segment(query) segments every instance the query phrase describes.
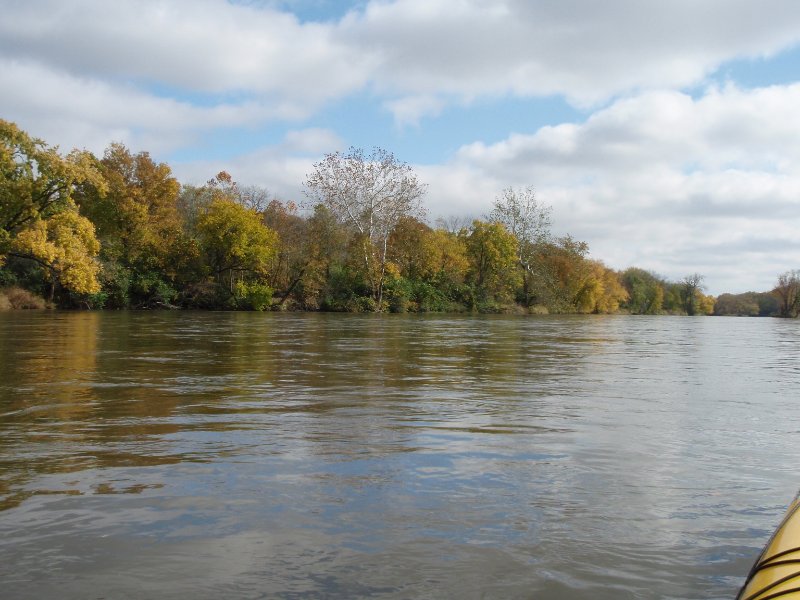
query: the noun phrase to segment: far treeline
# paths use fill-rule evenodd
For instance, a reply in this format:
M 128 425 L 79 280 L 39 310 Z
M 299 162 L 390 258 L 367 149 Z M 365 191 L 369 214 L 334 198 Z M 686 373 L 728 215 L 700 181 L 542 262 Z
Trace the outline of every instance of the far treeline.
M 239 185 L 224 171 L 202 186 L 180 184 L 167 164 L 154 162 L 147 152 L 133 153 L 121 144 L 112 144 L 101 158 L 77 149 L 67 155 L 0 119 L 0 308 L 44 307 L 126 309 L 171 308 L 226 310 L 288 310 L 366 312 L 457 312 L 578 313 L 796 315 L 800 306 L 800 272 L 783 274 L 772 292 L 711 297 L 703 293 L 702 275 L 694 274 L 674 283 L 637 267 L 619 273 L 588 257 L 587 243 L 551 233 L 550 208 L 539 204 L 532 189 L 505 188 L 494 201 L 491 213 L 469 223 L 455 218 L 427 225 L 421 202 L 425 189 L 410 166 L 381 149 L 328 154 L 306 178 L 304 202 L 282 201 L 261 188 Z

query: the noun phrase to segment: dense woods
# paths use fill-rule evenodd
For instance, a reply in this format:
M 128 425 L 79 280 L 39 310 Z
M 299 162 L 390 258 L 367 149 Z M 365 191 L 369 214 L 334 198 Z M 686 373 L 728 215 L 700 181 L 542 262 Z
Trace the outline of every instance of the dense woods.
M 796 317 L 800 308 L 800 271 L 781 275 L 773 292 L 710 297 L 703 293 L 702 275 L 692 274 L 674 283 L 637 267 L 618 272 L 589 257 L 587 243 L 551 233 L 550 208 L 539 204 L 532 188 L 501 190 L 485 218 L 462 224 L 456 219 L 427 223 L 421 201 L 426 189 L 409 166 L 382 149 L 330 154 L 314 166 L 305 183 L 306 197 L 300 202 L 273 197 L 265 189 L 240 186 L 224 171 L 201 186 L 180 184 L 167 164 L 155 162 L 147 152 L 133 153 L 122 144 L 111 144 L 101 158 L 80 150 L 65 154 L 30 136 L 10 122 L 0 121 L 0 308 L 51 306 L 100 309 L 189 308 L 224 310 L 297 310 L 409 312 L 458 311 L 541 313 L 725 314 Z

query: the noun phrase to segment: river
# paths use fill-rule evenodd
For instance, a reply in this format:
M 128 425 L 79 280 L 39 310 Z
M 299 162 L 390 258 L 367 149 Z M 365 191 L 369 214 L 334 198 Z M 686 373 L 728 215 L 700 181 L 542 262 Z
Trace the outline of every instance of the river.
M 800 322 L 774 319 L 604 316 L 544 317 L 53 311 L 0 313 L 0 595 L 4 598 L 464 598 L 730 598 L 797 490 L 800 459 Z

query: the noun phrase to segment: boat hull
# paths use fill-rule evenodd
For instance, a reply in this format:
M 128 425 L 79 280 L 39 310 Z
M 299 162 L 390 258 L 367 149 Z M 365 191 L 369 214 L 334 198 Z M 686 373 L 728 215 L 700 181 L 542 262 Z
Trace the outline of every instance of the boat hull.
M 800 599 L 800 494 L 791 504 L 784 518 L 766 545 L 747 578 L 745 583 L 736 600 L 763 600 L 796 598 Z

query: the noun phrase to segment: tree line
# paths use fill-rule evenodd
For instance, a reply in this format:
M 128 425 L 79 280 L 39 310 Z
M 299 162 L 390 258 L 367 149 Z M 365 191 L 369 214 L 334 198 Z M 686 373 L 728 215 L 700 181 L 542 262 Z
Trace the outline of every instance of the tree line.
M 695 274 L 673 283 L 637 267 L 618 272 L 589 257 L 587 243 L 551 232 L 550 208 L 539 203 L 532 188 L 508 188 L 499 193 L 489 214 L 469 222 L 454 218 L 427 224 L 421 200 L 426 190 L 411 167 L 384 150 L 335 152 L 316 163 L 305 181 L 303 202 L 284 201 L 257 187 L 239 185 L 224 171 L 201 186 L 180 184 L 167 164 L 155 162 L 147 152 L 134 153 L 120 143 L 111 144 L 101 158 L 77 149 L 65 155 L 6 121 L 0 120 L 0 303 L 24 304 L 25 298 L 41 298 L 52 306 L 117 309 L 182 308 L 225 310 L 286 310 L 369 312 L 457 311 L 555 313 L 713 314 L 716 300 L 703 293 L 702 276 Z M 796 316 L 800 303 L 797 289 L 786 303 L 786 316 Z M 777 305 L 759 311 L 785 312 Z

